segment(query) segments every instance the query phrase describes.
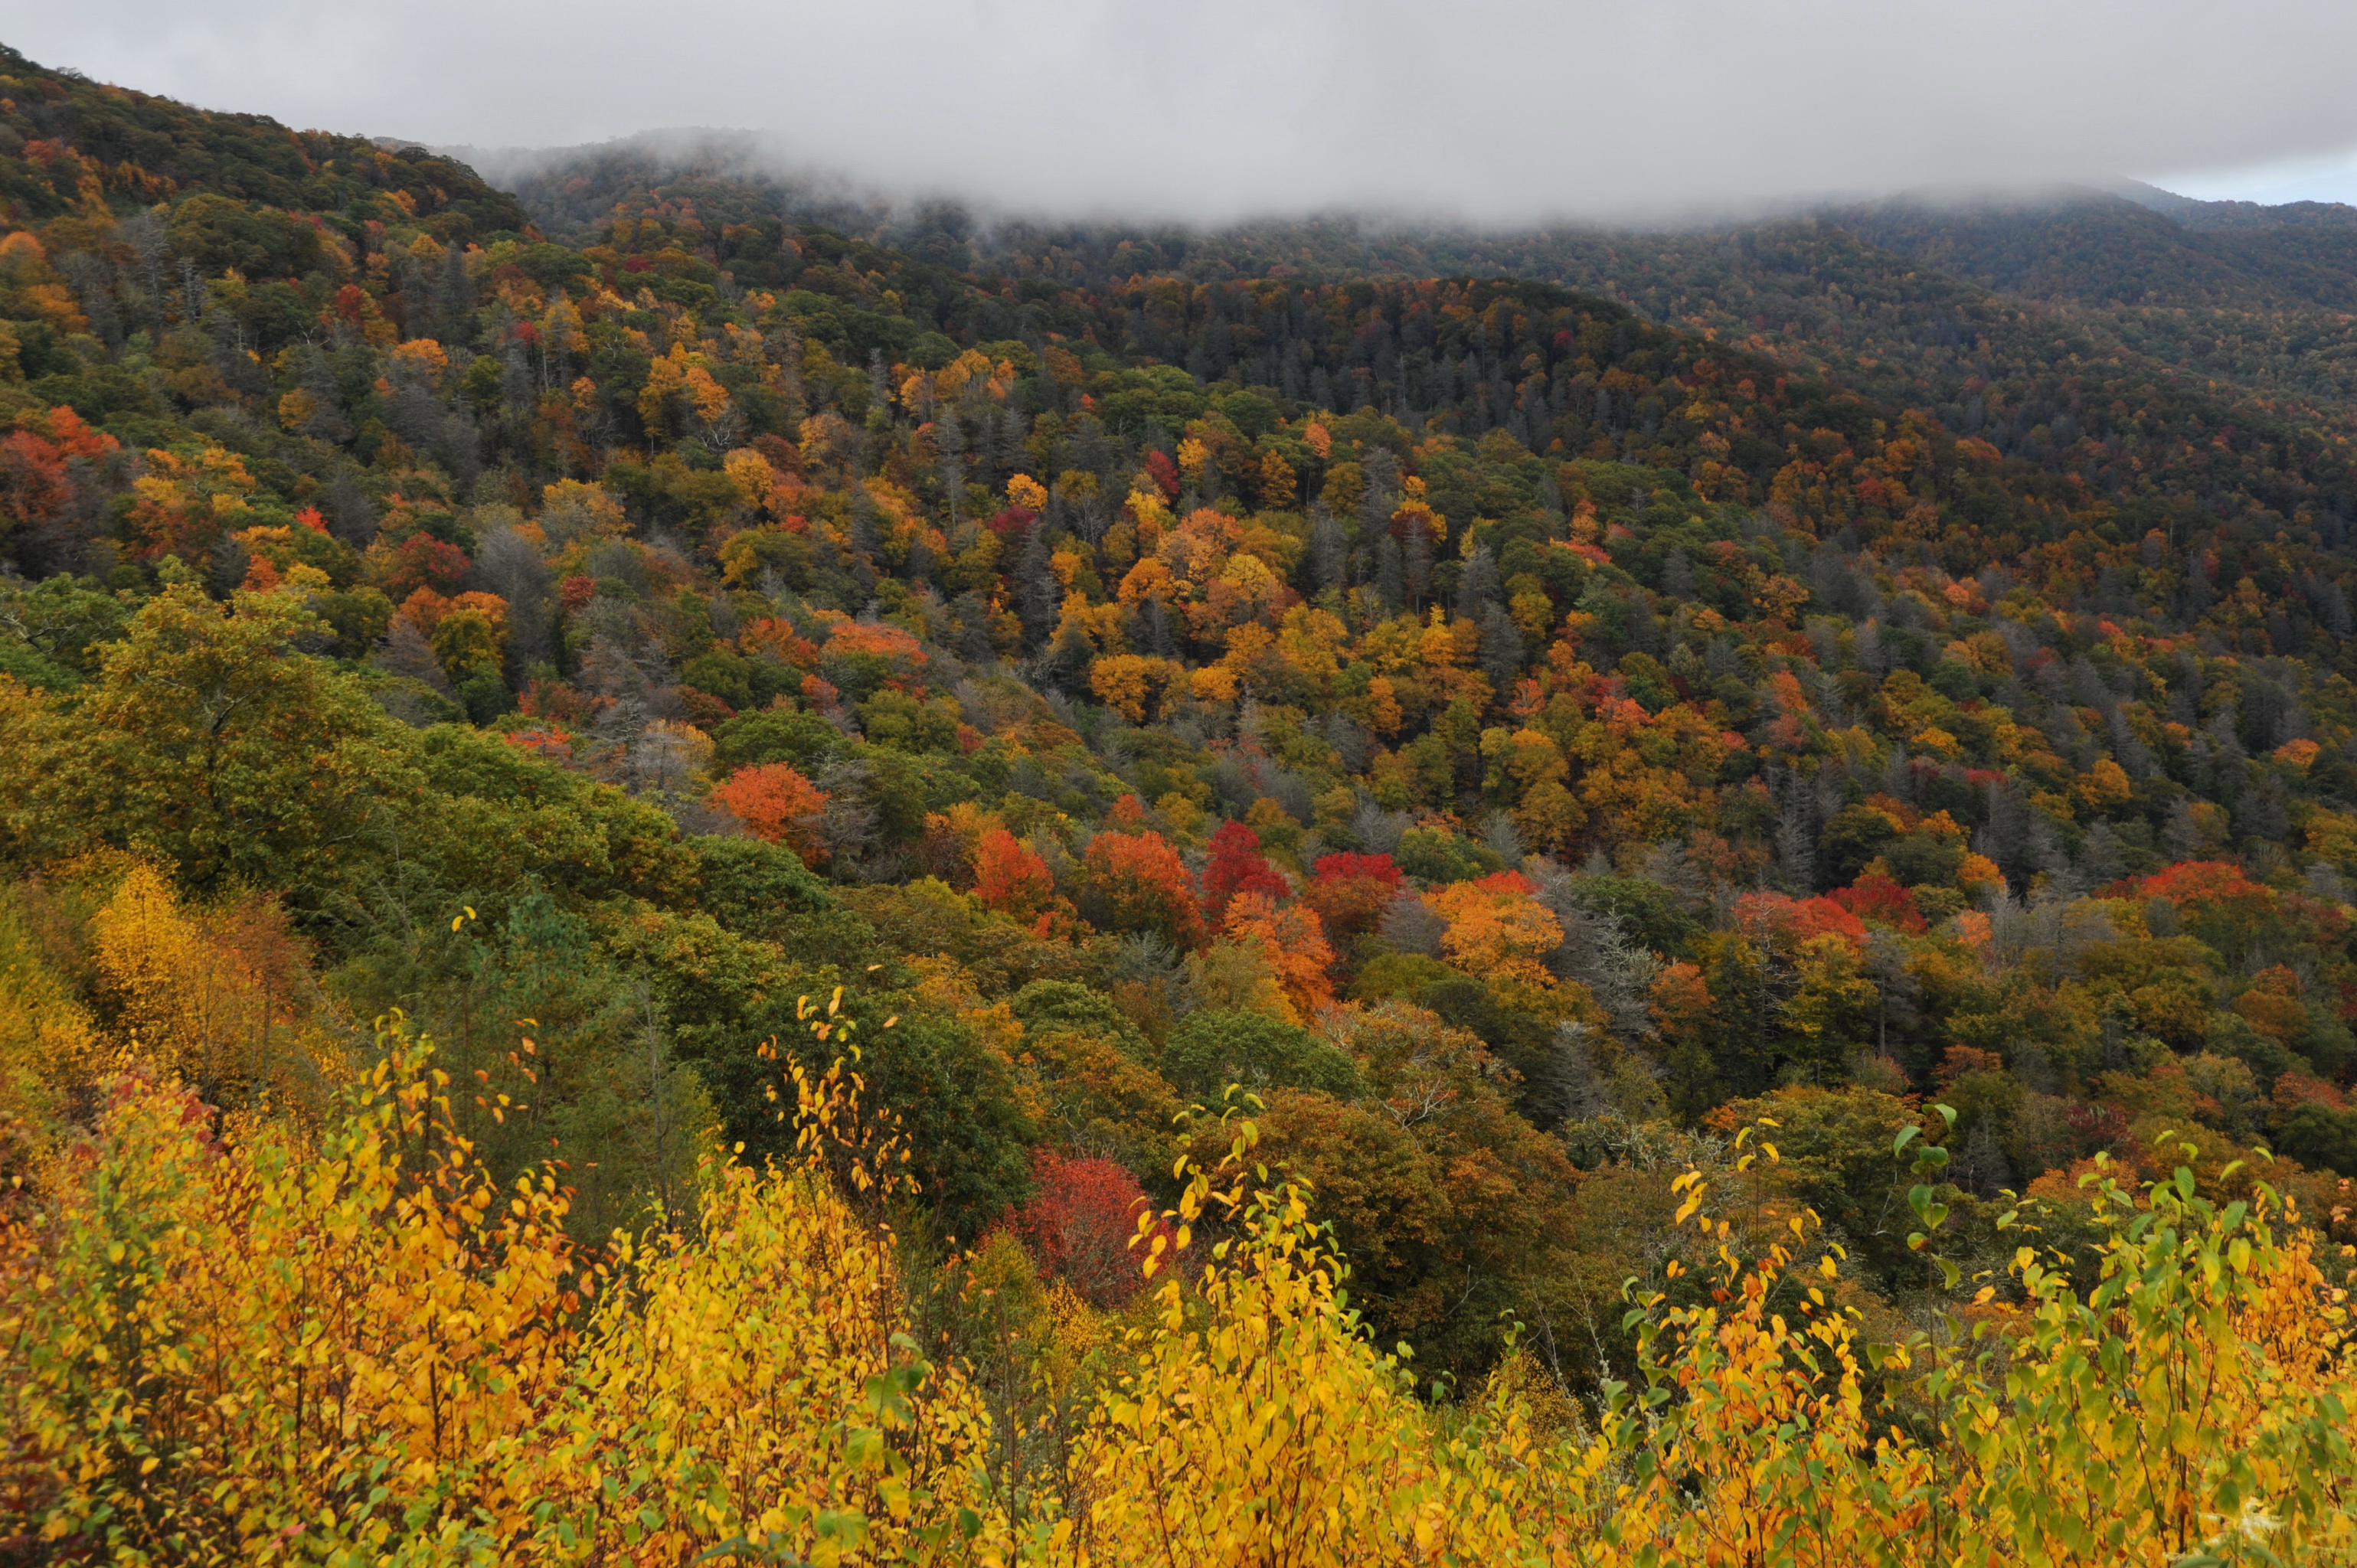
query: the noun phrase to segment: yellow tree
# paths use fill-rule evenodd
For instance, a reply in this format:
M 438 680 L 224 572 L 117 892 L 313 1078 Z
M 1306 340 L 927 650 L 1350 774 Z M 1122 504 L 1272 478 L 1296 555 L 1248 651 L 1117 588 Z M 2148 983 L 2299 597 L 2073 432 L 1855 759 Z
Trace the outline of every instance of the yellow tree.
M 318 1110 L 341 1055 L 308 1016 L 301 950 L 287 936 L 274 906 L 213 911 L 184 908 L 166 878 L 151 865 L 137 862 L 122 870 L 112 896 L 92 916 L 89 930 L 91 956 L 123 1043 L 148 1069 L 183 1077 L 214 1103 L 248 1105 L 269 1100 L 283 1107 Z
M 1150 713 L 1157 711 L 1165 694 L 1186 676 L 1185 667 L 1176 660 L 1131 654 L 1114 654 L 1098 657 L 1090 667 L 1090 684 L 1099 699 L 1134 723 L 1144 723 Z

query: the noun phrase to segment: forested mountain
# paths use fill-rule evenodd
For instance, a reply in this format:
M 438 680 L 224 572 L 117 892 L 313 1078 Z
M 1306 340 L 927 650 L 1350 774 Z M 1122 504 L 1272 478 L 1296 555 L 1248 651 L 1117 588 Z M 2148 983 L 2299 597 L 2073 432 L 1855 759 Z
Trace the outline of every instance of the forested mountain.
M 2346 1284 L 2357 1160 L 2357 704 L 2340 210 L 2190 213 L 2100 195 L 1956 211 L 1896 203 L 1702 234 L 1379 232 L 1340 220 L 1210 234 L 996 224 L 614 147 L 496 190 L 450 158 L 153 99 L 0 58 L 0 1161 L 3 1552 L 41 1560 L 1250 1562 L 1273 1539 L 1315 1562 L 1705 1562 L 1729 1539 L 1915 1561 L 2051 1561 L 2101 1520 L 2116 1563 L 2179 1561 L 2228 1521 L 2294 1560 L 2351 1541 Z
M 511 164 L 521 199 L 550 231 L 579 237 L 622 211 L 724 229 L 767 221 L 817 221 L 952 265 L 1103 286 L 1162 274 L 1206 284 L 1254 278 L 1514 277 L 1553 283 L 1613 299 L 1656 321 L 1714 333 L 1903 405 L 1936 407 L 1950 429 L 1987 436 L 2002 447 L 2065 414 L 2066 448 L 2092 418 L 2108 443 L 2114 419 L 2176 430 L 2262 424 L 2297 438 L 2341 439 L 2357 382 L 2349 306 L 2357 288 L 2357 213 L 2338 206 L 2196 202 L 2143 187 L 2062 190 L 2034 198 L 1914 198 L 1696 231 L 1566 228 L 1503 232 L 1337 217 L 1212 230 L 985 218 L 952 205 L 861 198 L 813 173 L 780 174 L 780 153 L 756 139 L 680 133 L 522 158 Z

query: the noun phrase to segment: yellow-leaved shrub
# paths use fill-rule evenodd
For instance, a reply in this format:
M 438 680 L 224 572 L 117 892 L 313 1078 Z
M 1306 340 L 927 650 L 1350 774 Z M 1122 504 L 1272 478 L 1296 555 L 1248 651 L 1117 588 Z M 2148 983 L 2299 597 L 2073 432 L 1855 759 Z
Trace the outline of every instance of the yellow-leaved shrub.
M 1838 1301 L 1841 1256 L 1806 1210 L 1782 1214 L 1753 1193 L 1722 1208 L 1699 1172 L 1683 1178 L 1684 1212 L 1718 1262 L 1688 1297 L 1632 1300 L 1644 1389 L 1614 1388 L 1592 1431 L 1544 1391 L 1518 1354 L 1459 1408 L 1420 1404 L 1399 1359 L 1377 1353 L 1343 1305 L 1340 1261 L 1325 1249 L 1298 1185 L 1257 1186 L 1245 1176 L 1254 1131 L 1241 1120 L 1219 1171 L 1193 1173 L 1176 1220 L 1223 1215 L 1232 1228 L 1191 1290 L 1164 1286 L 1164 1317 L 1090 1427 L 1070 1513 L 1039 1559 L 1074 1564 L 1245 1563 L 1851 1565 L 2290 1563 L 2357 1562 L 2357 1472 L 2349 1433 L 2357 1384 L 2345 1290 L 2328 1280 L 2314 1239 L 2262 1184 L 2254 1202 L 2212 1205 L 2185 1171 L 2137 1191 L 2093 1176 L 2101 1240 L 2092 1288 L 2077 1290 L 2063 1257 L 2024 1245 L 2012 1261 L 2010 1303 L 1982 1290 L 1973 1333 L 1869 1348 L 1859 1311 Z M 1916 1189 L 1932 1241 L 1941 1212 L 1928 1184 Z M 1738 1174 L 1778 1156 L 1765 1144 L 1737 1159 Z
M 494 1182 L 453 1127 L 429 1047 L 393 1024 L 380 1064 L 317 1136 L 248 1112 L 222 1117 L 173 1081 L 128 1074 L 40 1202 L 6 1208 L 0 1262 L 0 1511 L 40 1556 L 127 1563 L 942 1563 L 1103 1568 L 1358 1564 L 1841 1566 L 2357 1563 L 2356 1358 L 2338 1260 L 2264 1182 L 2244 1201 L 2213 1203 L 2186 1168 L 2139 1187 L 2092 1172 L 2093 1251 L 2041 1249 L 2029 1204 L 1999 1221 L 2022 1236 L 2007 1277 L 1900 1344 L 1867 1345 L 1835 1245 L 1762 1180 L 1772 1122 L 1746 1130 L 1730 1174 L 1690 1173 L 1677 1183 L 1699 1268 L 1629 1305 L 1643 1379 L 1581 1412 L 1520 1352 L 1458 1400 L 1420 1397 L 1405 1353 L 1379 1350 L 1348 1305 L 1347 1272 L 1302 1185 L 1254 1164 L 1257 1128 L 1231 1105 L 1215 1165 L 1180 1163 L 1178 1207 L 1140 1217 L 1137 1251 L 1157 1291 L 1125 1338 L 1098 1317 L 1069 1332 L 1033 1303 L 1034 1391 L 1008 1406 L 1014 1372 L 921 1355 L 889 1223 L 908 1153 L 889 1126 L 866 1122 L 841 998 L 802 1013 L 834 1067 L 787 1072 L 797 1153 L 764 1170 L 714 1162 L 693 1224 L 583 1257 L 565 1239 L 565 1196 L 553 1169 Z M 1022 1282 L 1002 1236 L 974 1259 L 966 1307 Z M 1929 1179 L 1910 1195 L 1934 1256 L 1943 1213 Z
M 12 1434 L 6 1487 L 51 1551 L 156 1563 L 351 1560 L 483 1547 L 483 1517 L 500 1501 L 500 1458 L 565 1375 L 577 1268 L 562 1227 L 563 1198 L 547 1172 L 504 1187 L 469 1159 L 425 1048 L 396 1030 L 345 1118 L 313 1143 L 283 1121 L 216 1117 L 183 1086 L 134 1076 L 118 1079 L 80 1166 L 64 1176 L 48 1220 L 11 1228 L 1 1373 Z
M 1159 1323 L 1143 1335 L 1135 1369 L 1105 1394 L 1078 1448 L 1069 1516 L 1047 1539 L 1048 1560 L 1078 1564 L 1176 1563 L 1222 1565 L 1498 1560 L 1512 1553 L 1517 1535 L 1497 1496 L 1437 1444 L 1401 1360 L 1377 1351 L 1343 1300 L 1344 1263 L 1309 1218 L 1307 1191 L 1293 1182 L 1256 1187 L 1267 1172 L 1249 1163 L 1257 1128 L 1231 1108 L 1221 1122 L 1230 1147 L 1214 1169 L 1180 1162 L 1186 1186 L 1176 1211 L 1139 1219 L 1149 1273 L 1165 1268 L 1168 1240 L 1187 1251 L 1195 1225 L 1222 1219 L 1234 1227 L 1193 1281 L 1172 1277 L 1158 1291 Z M 1178 1226 L 1168 1238 L 1157 1219 Z
M 619 1283 L 597 1305 L 559 1407 L 534 1435 L 540 1449 L 519 1464 L 515 1485 L 540 1518 L 517 1561 L 686 1564 L 719 1550 L 752 1562 L 834 1563 L 963 1562 L 1007 1555 L 985 1514 L 988 1414 L 960 1368 L 931 1368 L 912 1338 L 888 1232 L 854 1204 L 912 1189 L 897 1134 L 874 1137 L 860 1121 L 859 1080 L 840 1058 L 822 1075 L 793 1065 L 799 1158 L 762 1172 L 732 1163 L 710 1173 L 694 1240 L 673 1235 L 617 1260 Z M 847 1046 L 852 1024 L 838 1015 L 839 991 L 823 1013 L 802 1006 L 822 1042 Z
M 0 1402 L 15 1441 L 0 1458 L 0 1500 L 50 1552 L 128 1563 L 396 1562 L 691 1563 L 715 1550 L 817 1564 L 1005 1559 L 983 1511 L 987 1415 L 960 1374 L 924 1364 L 908 1333 L 889 1234 L 845 1193 L 889 1194 L 905 1151 L 857 1126 L 856 1075 L 793 1071 L 801 1157 L 762 1173 L 730 1164 L 709 1171 L 695 1230 L 584 1260 L 565 1238 L 565 1197 L 553 1169 L 496 1183 L 451 1123 L 445 1077 L 396 1018 L 346 1115 L 312 1142 L 284 1122 L 240 1114 L 223 1121 L 176 1081 L 118 1078 L 91 1142 L 43 1215 L 10 1218 L 0 1283 Z M 832 1004 L 813 1032 L 842 1041 Z
M 59 1124 L 75 1100 L 92 1090 L 102 1079 L 109 1053 L 97 1025 L 46 947 L 22 888 L 0 889 L 0 1122 L 10 1124 L 18 1137 L 35 1138 L 39 1130 Z
M 316 1113 L 325 1107 L 343 1054 L 334 1032 L 318 1025 L 302 950 L 274 902 L 232 898 L 211 909 L 185 904 L 163 872 L 149 862 L 97 855 L 83 862 L 83 881 L 113 890 L 89 920 L 91 956 L 121 1050 L 152 1071 L 179 1077 L 221 1107 L 274 1105 Z

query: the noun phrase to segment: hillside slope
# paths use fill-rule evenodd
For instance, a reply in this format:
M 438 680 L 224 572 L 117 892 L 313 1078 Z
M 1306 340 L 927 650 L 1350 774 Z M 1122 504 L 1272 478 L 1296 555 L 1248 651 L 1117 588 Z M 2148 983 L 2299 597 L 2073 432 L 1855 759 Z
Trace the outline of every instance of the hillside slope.
M 1943 1139 L 1963 1247 L 1997 1255 L 2001 1198 L 2176 1126 L 2222 1191 L 2263 1141 L 2321 1220 L 2357 1159 L 2357 695 L 2347 528 L 2357 476 L 2334 409 L 2131 352 L 2099 299 L 2031 300 L 1906 258 L 1911 217 L 1823 217 L 1710 235 L 1396 236 L 1322 225 L 1213 236 L 974 228 L 947 209 L 842 231 L 781 214 L 723 167 L 676 191 L 600 164 L 541 223 L 454 162 L 143 98 L 6 59 L 0 263 L 0 854 L 12 879 L 0 942 L 46 1032 L 7 1036 L 9 1114 L 58 1133 L 91 1125 L 114 1051 L 153 1051 L 208 1101 L 319 1118 L 375 1053 L 361 1023 L 401 1008 L 480 1094 L 451 1113 L 499 1180 L 574 1156 L 576 1236 L 679 1213 L 708 1126 L 757 1158 L 790 1146 L 770 1091 L 799 997 L 845 989 L 873 1096 L 906 1121 L 931 1245 L 1035 1223 L 1079 1163 L 1118 1262 L 1129 1194 L 1173 1198 L 1171 1117 L 1235 1082 L 1264 1096 L 1269 1144 L 1319 1186 L 1369 1325 L 1467 1377 L 1495 1365 L 1514 1312 L 1555 1326 L 1551 1375 L 1576 1388 L 1631 1362 L 1617 1291 L 1631 1273 L 1663 1285 L 1671 1158 L 1733 1159 L 1720 1134 L 1767 1114 L 1818 1159 L 1779 1191 L 1827 1217 L 1862 1302 L 1925 1319 L 1949 1299 L 1885 1225 L 1902 1123 Z M 2118 202 L 2070 222 L 2158 248 L 2199 291 L 2225 276 L 2224 224 L 2172 251 L 2163 219 Z M 2082 277 L 2112 245 L 2033 228 L 2020 277 Z M 1044 1242 L 1028 1268 L 1086 1273 Z
M 150 98 L 0 59 L 0 1557 L 178 1561 L 1261 1562 L 1707 1562 L 1817 1541 L 1910 1564 L 1983 1540 L 2077 1560 L 2092 1529 L 2136 1563 L 2249 1541 L 2319 1562 L 2357 1537 L 2345 1420 L 2357 1137 L 2357 645 L 2348 519 L 2357 480 L 2328 356 L 2269 338 L 2175 362 L 2130 337 L 2329 314 L 2330 242 L 2104 205 L 1944 220 L 1888 209 L 1698 235 L 1406 235 L 1321 222 L 1222 234 L 977 226 L 947 207 L 902 215 L 612 150 L 508 199 L 450 160 Z M 2113 299 L 2103 272 L 2133 251 L 2145 296 Z

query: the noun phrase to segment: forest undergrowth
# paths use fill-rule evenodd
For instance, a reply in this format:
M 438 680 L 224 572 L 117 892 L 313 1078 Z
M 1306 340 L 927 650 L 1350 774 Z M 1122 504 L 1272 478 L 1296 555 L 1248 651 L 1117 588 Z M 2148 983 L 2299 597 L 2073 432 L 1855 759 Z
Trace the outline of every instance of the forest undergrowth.
M 1373 1342 L 1308 1187 L 1264 1163 L 1250 1096 L 1188 1112 L 1175 1206 L 1136 1208 L 1132 1251 L 1146 1289 L 1114 1311 L 1006 1270 L 1003 1237 L 963 1256 L 925 1256 L 892 1222 L 913 1187 L 904 1132 L 862 1102 L 856 1027 L 835 998 L 799 1008 L 832 1065 L 780 1077 L 791 1155 L 707 1161 L 694 1204 L 669 1230 L 586 1247 L 568 1239 L 556 1172 L 496 1181 L 456 1127 L 431 1043 L 391 1019 L 380 1062 L 315 1138 L 264 1119 L 215 1121 L 179 1081 L 128 1061 L 39 1226 L 14 1226 L 0 1291 L 11 1443 L 0 1477 L 21 1559 L 162 1563 L 2327 1563 L 2357 1554 L 2346 1269 L 2270 1185 L 2224 1205 L 2200 1195 L 2190 1166 L 2139 1183 L 2105 1161 L 2088 1176 L 2099 1269 L 2083 1290 L 2025 1201 L 2003 1215 L 2014 1301 L 1987 1286 L 1931 1331 L 1880 1344 L 1839 1290 L 1838 1246 L 1760 1176 L 1781 1160 L 1770 1119 L 1741 1129 L 1723 1174 L 1685 1173 L 1675 1223 L 1701 1243 L 1706 1297 L 1684 1305 L 1629 1283 L 1639 1377 L 1577 1404 L 1517 1345 L 1472 1386 L 1420 1388 L 1409 1353 Z M 1943 1272 L 1939 1149 L 1902 1136 L 1925 1268 Z

